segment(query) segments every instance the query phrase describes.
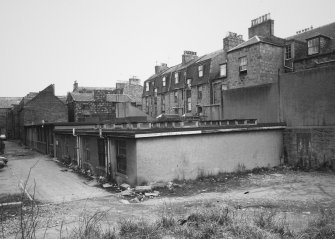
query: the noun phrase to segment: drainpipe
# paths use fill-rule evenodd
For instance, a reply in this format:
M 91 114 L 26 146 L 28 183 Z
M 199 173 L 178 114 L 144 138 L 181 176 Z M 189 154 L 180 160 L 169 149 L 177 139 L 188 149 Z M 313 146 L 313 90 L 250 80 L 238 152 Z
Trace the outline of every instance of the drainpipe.
M 282 122 L 283 121 L 282 116 L 282 110 L 281 95 L 281 88 L 280 73 L 280 67 L 278 70 L 278 82 L 277 80 L 278 88 L 278 104 L 279 104 L 278 106 L 279 110 L 278 114 L 279 122 Z

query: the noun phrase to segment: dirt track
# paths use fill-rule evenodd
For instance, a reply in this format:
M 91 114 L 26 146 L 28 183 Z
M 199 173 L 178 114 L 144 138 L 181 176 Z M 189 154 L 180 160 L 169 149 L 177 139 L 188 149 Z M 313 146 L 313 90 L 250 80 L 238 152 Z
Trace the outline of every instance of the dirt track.
M 218 183 L 208 191 L 204 190 L 191 196 L 177 197 L 161 197 L 134 204 L 123 204 L 119 195 L 108 193 L 99 188 L 87 186 L 84 179 L 69 171 L 63 172 L 61 167 L 49 158 L 33 152 L 29 157 L 20 160 L 12 158 L 9 165 L 17 175 L 25 176 L 30 166 L 40 159 L 38 164 L 32 169 L 32 176 L 37 182 L 43 180 L 44 187 L 36 183 L 36 198 L 48 203 L 40 206 L 40 212 L 41 228 L 38 232 L 41 236 L 44 232 L 44 227 L 48 224 L 48 238 L 58 238 L 60 226 L 63 223 L 63 230 L 68 231 L 77 226 L 79 217 L 83 215 L 92 215 L 98 211 L 104 213 L 103 221 L 106 228 L 115 226 L 121 218 L 153 220 L 159 216 L 165 210 L 181 216 L 186 215 L 191 211 L 203 206 L 207 203 L 216 203 L 233 207 L 243 210 L 247 210 L 251 208 L 274 208 L 282 212 L 298 227 L 305 226 L 307 222 L 320 207 L 329 208 L 335 208 L 335 173 L 330 173 L 285 171 L 272 173 L 248 174 L 246 177 L 235 179 L 237 183 Z M 5 222 L 7 234 L 17 221 L 17 217 Z M 15 182 L 8 180 L 4 182 L 0 179 L 1 188 L 5 184 Z M 13 143 L 13 152 L 18 150 Z M 222 192 L 221 188 L 224 184 L 226 189 Z M 11 184 L 13 188 L 18 187 Z M 187 190 L 186 186 L 183 190 Z

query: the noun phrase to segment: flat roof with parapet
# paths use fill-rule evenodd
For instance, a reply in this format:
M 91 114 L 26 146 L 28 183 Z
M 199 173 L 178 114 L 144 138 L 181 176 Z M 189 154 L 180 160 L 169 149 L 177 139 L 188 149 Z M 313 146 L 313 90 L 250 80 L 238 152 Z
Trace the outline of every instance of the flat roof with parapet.
M 123 138 L 141 138 L 164 137 L 169 136 L 192 135 L 235 132 L 247 131 L 272 130 L 285 129 L 285 123 L 262 123 L 258 124 L 256 120 L 249 119 L 243 120 L 237 120 L 203 121 L 195 121 L 185 122 L 181 121 L 175 122 L 158 122 L 150 123 L 146 122 L 138 123 L 108 124 L 61 124 L 63 125 L 55 124 L 55 134 L 63 134 L 86 135 Z

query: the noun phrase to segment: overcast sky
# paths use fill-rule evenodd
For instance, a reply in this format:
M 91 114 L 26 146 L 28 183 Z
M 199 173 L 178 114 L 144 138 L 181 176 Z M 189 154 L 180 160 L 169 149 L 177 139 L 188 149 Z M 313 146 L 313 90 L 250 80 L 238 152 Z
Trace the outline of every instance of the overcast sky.
M 246 41 L 248 28 L 251 24 L 251 20 L 267 13 L 271 13 L 271 18 L 275 20 L 274 31 L 277 37 L 286 37 L 294 35 L 296 31 L 312 26 L 318 27 L 335 21 L 335 0 L 302 1 L 284 0 L 241 0 L 237 1 L 213 0 L 61 0 L 0 0 L 0 96 L 23 96 L 30 92 L 42 90 L 50 84 L 55 84 L 56 95 L 63 95 L 72 90 L 74 80 L 77 80 L 80 86 L 99 86 L 114 87 L 117 81 L 125 81 L 134 76 L 140 77 L 141 83 L 154 73 L 155 64 L 164 62 L 170 66 L 179 64 L 184 50 L 196 51 L 200 55 L 221 49 L 223 38 L 229 30 L 243 35 Z

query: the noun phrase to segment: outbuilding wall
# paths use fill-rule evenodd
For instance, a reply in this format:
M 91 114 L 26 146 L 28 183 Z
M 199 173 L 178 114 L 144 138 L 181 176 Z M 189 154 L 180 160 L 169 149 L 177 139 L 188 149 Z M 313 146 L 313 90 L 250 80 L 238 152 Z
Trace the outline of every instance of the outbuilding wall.
M 137 139 L 136 145 L 137 169 L 137 183 L 156 181 L 167 181 L 175 179 L 194 179 L 199 176 L 210 174 L 216 174 L 220 172 L 228 172 L 259 167 L 275 166 L 280 164 L 282 149 L 282 130 L 260 130 L 258 131 L 250 131 L 210 134 L 192 135 L 146 138 Z

